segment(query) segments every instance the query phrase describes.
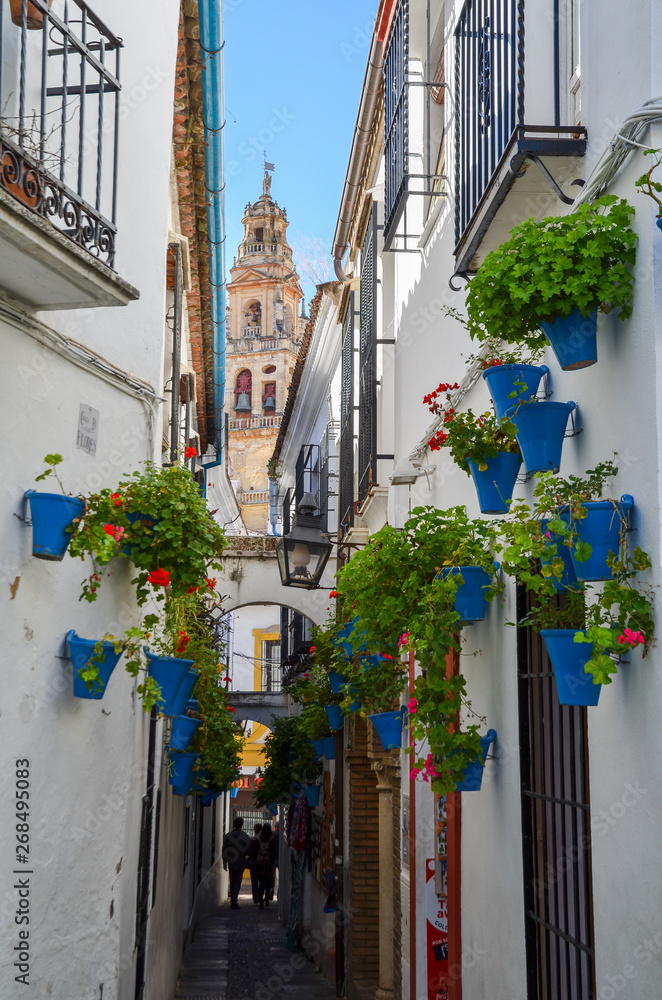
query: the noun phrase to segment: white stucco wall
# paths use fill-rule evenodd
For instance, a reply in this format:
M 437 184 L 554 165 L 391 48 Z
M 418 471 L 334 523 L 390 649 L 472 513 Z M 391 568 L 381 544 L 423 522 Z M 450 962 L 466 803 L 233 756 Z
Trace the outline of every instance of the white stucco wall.
M 105 580 L 96 604 L 79 602 L 80 584 L 92 567 L 66 557 L 60 564 L 38 560 L 31 556 L 31 529 L 12 515 L 23 513 L 22 494 L 33 485 L 47 451 L 64 454 L 61 476 L 68 491 L 87 493 L 112 485 L 147 459 L 160 459 L 160 424 L 152 415 L 153 393 L 161 395 L 172 108 L 179 3 L 98 0 L 93 9 L 124 39 L 118 205 L 118 273 L 139 289 L 141 298 L 126 308 L 41 314 L 45 324 L 145 382 L 142 400 L 116 377 L 105 379 L 78 365 L 65 346 L 58 353 L 46 345 L 50 337 L 17 313 L 0 308 L 0 336 L 5 384 L 1 405 L 6 469 L 0 488 L 0 536 L 2 555 L 0 598 L 5 676 L 0 696 L 4 776 L 0 794 L 3 955 L 0 965 L 0 994 L 9 998 L 26 989 L 15 983 L 11 956 L 18 928 L 14 923 L 16 896 L 11 874 L 15 854 L 13 761 L 25 757 L 31 760 L 31 989 L 34 995 L 86 1000 L 103 992 L 104 1000 L 132 1000 L 134 993 L 136 880 L 141 799 L 145 791 L 149 723 L 129 677 L 119 663 L 102 701 L 73 699 L 71 665 L 64 652 L 64 636 L 71 627 L 85 638 L 122 630 L 140 619 L 130 587 L 131 568 L 125 561 Z M 88 403 L 100 412 L 98 448 L 94 457 L 75 447 L 79 404 Z M 163 824 L 161 866 L 176 855 L 183 825 L 177 820 Z M 160 948 L 182 940 L 183 913 L 175 911 L 161 925 Z M 179 798 L 163 810 L 181 815 L 185 804 Z M 172 990 L 176 971 L 172 962 L 163 981 Z M 58 491 L 57 483 L 45 483 L 37 488 Z M 155 963 L 162 960 L 157 947 L 150 956 Z M 169 829 L 177 840 L 168 844 Z

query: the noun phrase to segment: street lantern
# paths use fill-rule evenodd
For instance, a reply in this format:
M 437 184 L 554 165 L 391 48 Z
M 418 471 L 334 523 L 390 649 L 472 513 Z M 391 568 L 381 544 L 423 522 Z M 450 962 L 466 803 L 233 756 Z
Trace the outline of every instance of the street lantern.
M 282 585 L 307 589 L 317 589 L 332 548 L 332 543 L 323 536 L 318 526 L 319 520 L 316 503 L 312 494 L 306 493 L 303 497 L 297 509 L 292 530 L 276 543 L 276 552 Z

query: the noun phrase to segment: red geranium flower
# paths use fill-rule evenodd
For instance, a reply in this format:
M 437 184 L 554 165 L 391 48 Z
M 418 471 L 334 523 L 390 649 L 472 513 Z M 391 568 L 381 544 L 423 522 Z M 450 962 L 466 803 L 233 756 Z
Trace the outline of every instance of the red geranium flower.
M 168 571 L 163 569 L 156 569 L 149 574 L 147 578 L 147 582 L 156 587 L 167 587 L 170 583 L 170 575 Z
M 187 589 L 186 594 L 189 595 L 198 592 L 200 588 L 199 586 L 191 586 Z
M 190 637 L 188 635 L 184 630 L 180 630 L 177 634 L 178 638 L 178 642 L 175 648 L 177 653 L 181 654 L 185 652 L 186 648 L 190 641 Z
M 122 502 L 121 495 L 118 493 L 114 493 L 110 495 L 110 499 L 113 500 L 114 505 L 116 506 L 120 506 Z
M 209 590 L 214 591 L 216 587 L 216 578 L 205 578 L 205 582 Z
M 227 706 L 227 710 L 232 713 L 235 714 L 236 714 L 237 709 L 231 706 Z
M 336 590 L 332 590 L 329 594 L 329 598 L 336 598 L 337 596 L 337 592 Z
M 197 449 L 193 447 L 187 447 L 185 450 L 184 455 L 185 461 L 193 457 L 197 456 Z

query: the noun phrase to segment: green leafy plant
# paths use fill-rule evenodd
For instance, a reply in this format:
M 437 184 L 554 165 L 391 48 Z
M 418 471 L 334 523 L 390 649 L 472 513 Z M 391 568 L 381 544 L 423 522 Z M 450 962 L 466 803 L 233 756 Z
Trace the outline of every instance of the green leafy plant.
M 35 481 L 38 482 L 43 481 L 52 475 L 57 481 L 63 494 L 66 495 L 66 492 L 57 472 L 56 467 L 63 462 L 63 456 L 54 452 L 53 454 L 47 454 L 44 458 L 44 463 L 48 466 L 46 470 L 35 477 Z
M 175 597 L 213 585 L 208 575 L 210 571 L 221 569 L 220 558 L 227 543 L 223 531 L 210 514 L 199 486 L 187 468 L 178 465 L 160 468 L 148 463 L 144 472 L 137 472 L 120 482 L 116 490 L 105 489 L 88 498 L 84 517 L 75 527 L 69 549 L 71 555 L 83 559 L 90 553 L 95 563 L 95 572 L 84 582 L 82 597 L 89 601 L 95 600 L 101 579 L 100 569 L 104 569 L 113 557 L 129 558 L 140 572 L 135 580 L 139 604 L 145 604 L 150 594 L 150 585 L 157 589 L 157 599 L 163 599 L 167 587 Z
M 539 328 L 541 321 L 551 322 L 558 318 L 566 318 L 575 308 L 586 318 L 597 308 L 606 312 L 617 309 L 622 320 L 631 315 L 633 278 L 631 269 L 635 262 L 637 237 L 629 222 L 635 210 L 625 201 L 612 196 L 605 196 L 590 204 L 582 204 L 570 215 L 544 218 L 540 223 L 530 219 L 511 231 L 511 238 L 489 254 L 469 285 L 467 296 L 468 328 L 471 337 L 482 341 L 499 338 L 509 343 L 525 343 L 532 351 L 548 343 Z
M 635 187 L 639 188 L 639 193 L 645 194 L 652 198 L 657 204 L 657 218 L 662 218 L 662 199 L 657 195 L 662 193 L 662 183 L 653 180 L 652 175 L 662 162 L 661 149 L 646 149 L 643 154 L 645 156 L 656 156 L 655 163 L 639 178 L 635 182 Z
M 444 413 L 444 424 L 427 443 L 432 451 L 440 450 L 444 445 L 448 447 L 455 462 L 468 476 L 470 472 L 469 461 L 474 462 L 482 472 L 487 469 L 487 460 L 494 458 L 501 452 L 521 453 L 516 438 L 517 430 L 512 421 L 506 418 L 498 419 L 494 414 L 489 412 L 476 416 L 471 409 L 459 413 L 449 406 L 443 410 L 435 398 L 444 387 L 442 383 L 439 389 L 424 398 L 424 402 L 428 402 L 430 411 L 435 414 Z
M 256 805 L 262 806 L 272 802 L 287 801 L 289 796 L 294 793 L 296 783 L 312 782 L 322 774 L 323 768 L 304 730 L 301 716 L 274 718 L 271 732 L 265 738 L 264 750 L 265 764 L 262 780 L 255 794 Z
M 407 665 L 400 660 L 400 650 L 414 650 L 424 673 L 415 681 L 415 703 L 410 702 L 415 740 L 428 739 L 431 754 L 430 761 L 417 760 L 411 769 L 432 781 L 432 787 L 441 794 L 452 790 L 467 764 L 475 759 L 480 747 L 477 724 L 460 725 L 461 716 L 472 717 L 463 676 L 447 673 L 447 656 L 460 648 L 459 616 L 454 606 L 457 587 L 462 581 L 458 575 L 442 575 L 442 569 L 476 565 L 486 570 L 493 581 L 486 595 L 491 601 L 501 592 L 501 585 L 495 575 L 492 549 L 497 537 L 491 522 L 469 519 L 464 506 L 442 511 L 432 506 L 414 509 L 401 532 L 387 526 L 371 536 L 367 545 L 338 574 L 338 593 L 344 614 L 356 616 L 356 624 L 349 639 L 354 655 L 346 659 L 341 668 L 351 686 L 348 696 L 360 699 L 363 712 L 388 710 L 398 705 L 406 685 Z M 366 668 L 365 657 L 382 655 Z
M 576 629 L 575 641 L 593 645 L 585 670 L 593 675 L 595 683 L 610 683 L 616 668 L 615 656 L 642 645 L 644 657 L 654 641 L 653 600 L 649 589 L 635 581 L 635 577 L 651 565 L 648 555 L 637 546 L 631 554 L 627 550 L 626 520 L 616 501 L 610 500 L 621 523 L 619 551 L 610 553 L 608 560 L 611 576 L 600 588 L 586 583 L 577 583 L 568 588 L 563 599 L 559 599 L 555 585 L 563 577 L 564 563 L 560 556 L 560 545 L 571 549 L 575 560 L 582 562 L 591 557 L 591 546 L 579 539 L 576 526 L 587 514 L 586 503 L 601 499 L 606 482 L 618 472 L 612 461 L 605 461 L 583 475 L 564 478 L 550 473 L 541 474 L 534 490 L 535 506 L 533 511 L 524 503 L 513 504 L 508 517 L 500 525 L 498 546 L 504 573 L 513 576 L 537 597 L 531 611 L 517 623 L 521 626 L 531 625 L 535 629 Z

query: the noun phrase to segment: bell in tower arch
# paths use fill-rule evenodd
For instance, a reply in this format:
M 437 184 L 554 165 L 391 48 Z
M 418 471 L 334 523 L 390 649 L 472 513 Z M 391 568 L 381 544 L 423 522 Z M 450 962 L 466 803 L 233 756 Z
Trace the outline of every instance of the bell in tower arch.
M 235 392 L 236 397 L 235 412 L 251 412 L 251 396 L 252 378 L 249 370 L 242 370 L 237 377 Z

